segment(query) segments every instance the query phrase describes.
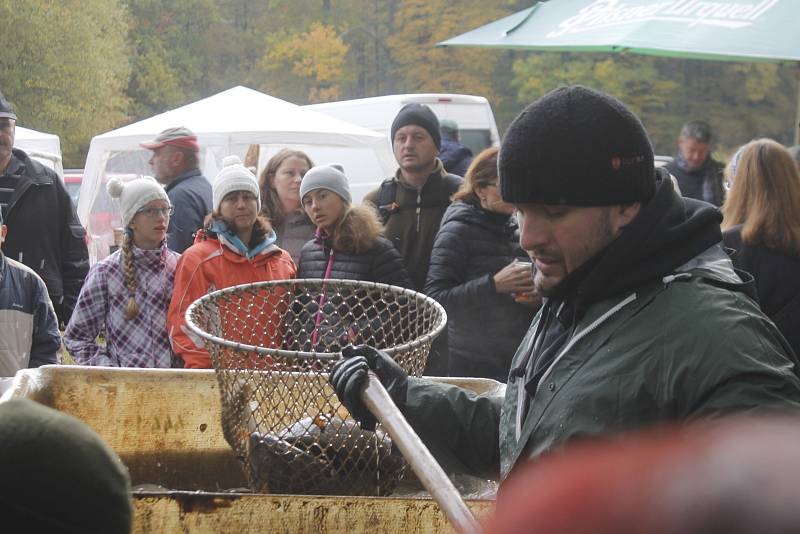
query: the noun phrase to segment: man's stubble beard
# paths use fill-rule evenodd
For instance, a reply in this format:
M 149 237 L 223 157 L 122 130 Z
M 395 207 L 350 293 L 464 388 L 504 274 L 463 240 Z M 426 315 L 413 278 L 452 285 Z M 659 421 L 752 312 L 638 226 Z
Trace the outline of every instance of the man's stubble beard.
M 589 227 L 593 229 L 589 240 L 586 241 L 580 258 L 579 256 L 580 263 L 573 268 L 569 273 L 565 273 L 564 277 L 555 284 L 548 287 L 544 287 L 541 280 L 534 275 L 534 286 L 539 294 L 545 297 L 549 297 L 556 293 L 557 289 L 572 272 L 605 250 L 617 237 L 612 231 L 611 216 L 611 210 L 610 208 L 603 212 L 603 215 L 597 223 Z M 597 242 L 601 245 L 596 246 Z

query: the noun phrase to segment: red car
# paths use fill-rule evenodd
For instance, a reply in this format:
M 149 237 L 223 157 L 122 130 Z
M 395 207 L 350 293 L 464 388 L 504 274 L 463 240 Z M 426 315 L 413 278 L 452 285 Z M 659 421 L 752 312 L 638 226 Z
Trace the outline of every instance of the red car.
M 75 206 L 77 206 L 80 192 L 80 188 L 83 176 L 83 169 L 65 169 L 63 177 L 65 186 Z

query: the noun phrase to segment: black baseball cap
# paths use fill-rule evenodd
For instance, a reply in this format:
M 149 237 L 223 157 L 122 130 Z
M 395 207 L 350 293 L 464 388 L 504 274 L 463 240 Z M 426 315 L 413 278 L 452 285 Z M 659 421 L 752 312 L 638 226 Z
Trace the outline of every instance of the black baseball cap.
M 16 122 L 17 117 L 13 110 L 12 106 L 6 99 L 0 91 L 0 118 L 7 118 L 12 119 Z

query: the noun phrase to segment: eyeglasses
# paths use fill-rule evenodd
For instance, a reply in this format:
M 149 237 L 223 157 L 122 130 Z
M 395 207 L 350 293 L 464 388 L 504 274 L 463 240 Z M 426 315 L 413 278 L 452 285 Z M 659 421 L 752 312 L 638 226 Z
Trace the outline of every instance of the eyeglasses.
M 152 219 L 157 219 L 159 216 L 168 217 L 174 214 L 174 208 L 170 206 L 171 207 L 165 208 L 143 208 L 139 209 L 136 213 L 141 213 Z

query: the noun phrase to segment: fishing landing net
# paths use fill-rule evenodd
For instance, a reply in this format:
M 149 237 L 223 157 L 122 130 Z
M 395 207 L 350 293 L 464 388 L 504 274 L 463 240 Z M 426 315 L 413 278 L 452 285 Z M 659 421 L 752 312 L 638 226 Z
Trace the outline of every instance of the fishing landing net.
M 411 376 L 421 376 L 432 341 L 447 323 L 444 309 L 434 300 L 417 292 L 383 284 L 340 280 L 300 279 L 253 283 L 215 291 L 196 300 L 185 313 L 189 328 L 204 341 L 217 375 L 221 398 L 223 434 L 241 462 L 251 490 L 260 493 L 385 496 L 392 492 L 407 466 L 380 425 L 373 431 L 362 430 L 338 399 L 326 377 L 344 346 L 366 344 L 386 351 Z

